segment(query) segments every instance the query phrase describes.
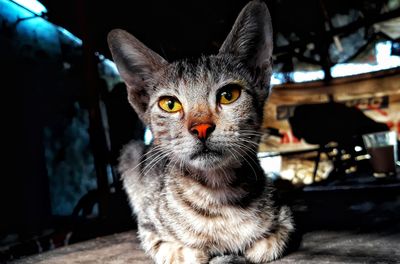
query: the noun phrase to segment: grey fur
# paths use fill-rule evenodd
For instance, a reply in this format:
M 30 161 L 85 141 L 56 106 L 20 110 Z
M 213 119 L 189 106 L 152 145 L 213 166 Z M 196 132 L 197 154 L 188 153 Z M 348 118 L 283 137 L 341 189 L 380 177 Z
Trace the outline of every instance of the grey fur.
M 150 128 L 154 137 L 153 144 L 146 149 L 141 143 L 134 142 L 126 146 L 121 156 L 119 169 L 122 175 L 124 186 L 138 222 L 138 233 L 145 251 L 158 263 L 242 263 L 246 260 L 252 263 L 261 263 L 273 260 L 282 255 L 289 235 L 294 230 L 290 210 L 286 207 L 279 207 L 272 198 L 273 190 L 258 162 L 256 153 L 261 134 L 260 129 L 263 118 L 263 107 L 269 92 L 269 81 L 271 74 L 272 32 L 267 6 L 262 1 L 252 1 L 241 12 L 231 32 L 222 46 L 218 55 L 169 63 L 149 49 L 128 33 L 121 30 L 113 30 L 108 37 L 110 48 L 119 71 L 128 88 L 130 102 L 141 118 Z M 217 96 L 221 88 L 232 84 L 239 85 L 241 89 L 240 97 L 232 104 L 222 105 L 217 102 Z M 167 95 L 177 98 L 183 106 L 182 110 L 175 113 L 164 112 L 158 105 L 159 100 Z M 192 125 L 197 123 L 213 124 L 215 128 L 205 140 L 201 141 L 191 131 Z
M 221 256 L 215 257 L 210 260 L 209 264 L 246 264 L 246 261 L 244 257 L 240 256 L 229 255 L 227 256 Z

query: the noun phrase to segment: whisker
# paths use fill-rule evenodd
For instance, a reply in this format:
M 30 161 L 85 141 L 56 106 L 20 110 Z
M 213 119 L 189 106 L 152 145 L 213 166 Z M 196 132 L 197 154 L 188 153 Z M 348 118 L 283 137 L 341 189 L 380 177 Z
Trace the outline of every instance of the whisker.
M 255 131 L 240 131 L 239 134 L 242 135 L 253 135 L 260 136 L 264 135 L 263 133 L 259 133 Z
M 245 162 L 249 165 L 252 170 L 255 177 L 257 178 L 257 176 L 256 172 L 254 168 L 251 164 L 252 163 L 248 161 L 245 156 L 242 155 L 239 151 L 234 148 L 230 149 L 235 152 L 241 156 Z
M 181 158 L 180 157 L 176 158 L 174 156 L 174 159 L 170 161 L 173 161 L 173 164 L 170 163 L 170 167 L 172 168 L 176 168 L 176 165 L 179 164 L 179 168 L 178 166 L 180 173 L 181 171 L 180 165 L 179 163 L 181 162 Z
M 241 153 L 239 152 L 243 151 L 244 156 L 242 155 L 244 157 L 246 156 L 252 161 L 251 162 L 250 163 L 246 158 L 246 162 L 250 164 L 252 162 L 257 168 L 259 166 L 259 162 L 257 158 L 257 151 L 246 145 L 241 142 L 235 142 L 235 145 L 239 147 L 237 151 L 237 152 Z M 252 169 L 254 170 L 253 166 Z M 257 174 L 256 177 L 257 179 Z M 252 154 L 254 155 L 251 155 Z
M 239 140 L 247 142 L 253 145 L 254 145 L 258 146 L 259 144 L 260 143 L 253 141 L 255 140 L 251 140 L 247 138 L 241 138 L 243 137 L 239 138 Z
M 228 150 L 229 153 L 233 156 L 235 160 L 240 162 L 240 159 L 234 154 L 236 153 L 234 153 L 228 148 L 225 149 Z
M 160 151 L 159 156 L 158 156 L 152 160 L 144 167 L 142 171 L 143 175 L 145 175 L 152 170 L 152 168 L 166 157 L 169 155 L 168 151 L 164 150 L 165 151 Z
M 252 148 L 250 147 L 252 146 L 249 146 L 245 144 L 244 144 L 241 142 L 236 142 L 235 144 L 241 147 L 242 148 L 243 148 L 250 152 L 254 154 L 257 154 L 257 150 Z
M 265 134 L 266 133 L 259 132 L 255 130 L 239 130 L 240 135 L 241 134 L 245 134 L 245 133 L 249 134 L 260 135 L 260 136 Z
M 129 171 L 133 171 L 134 170 L 142 164 L 146 162 L 146 161 L 159 154 L 158 151 L 163 148 L 161 146 L 157 146 L 153 148 L 152 148 L 147 152 L 141 155 L 142 156 L 138 159 L 142 161 L 140 162 L 134 167 L 129 169 Z M 144 158 L 145 156 L 147 158 Z M 144 159 L 142 160 L 143 157 Z M 150 153 L 150 157 L 149 155 Z

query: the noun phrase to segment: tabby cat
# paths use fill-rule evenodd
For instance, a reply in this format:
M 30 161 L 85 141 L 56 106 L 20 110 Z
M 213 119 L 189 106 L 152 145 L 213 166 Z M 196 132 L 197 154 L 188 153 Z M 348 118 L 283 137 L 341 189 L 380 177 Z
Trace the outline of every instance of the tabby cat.
M 134 142 L 127 145 L 122 152 L 119 169 L 122 175 L 123 183 L 138 222 L 138 235 L 145 251 L 157 263 L 264 263 L 280 257 L 294 228 L 290 210 L 284 206 L 278 206 L 272 198 L 273 189 L 258 162 L 257 149 L 261 134 L 259 130 L 263 119 L 263 106 L 268 96 L 271 73 L 272 39 L 272 28 L 269 12 L 264 2 L 256 0 L 247 4 L 239 15 L 231 31 L 217 54 L 212 56 L 203 56 L 194 60 L 183 60 L 169 63 L 130 34 L 120 29 L 111 30 L 108 37 L 108 43 L 119 72 L 127 86 L 129 101 L 143 122 L 151 129 L 154 139 L 151 145 L 146 147 L 141 142 Z

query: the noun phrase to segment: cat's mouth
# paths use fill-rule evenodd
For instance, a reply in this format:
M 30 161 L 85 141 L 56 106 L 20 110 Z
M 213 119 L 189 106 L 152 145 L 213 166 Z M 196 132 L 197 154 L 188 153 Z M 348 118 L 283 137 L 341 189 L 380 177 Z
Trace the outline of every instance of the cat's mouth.
M 204 145 L 201 149 L 194 153 L 190 155 L 190 159 L 194 160 L 195 159 L 210 159 L 222 156 L 222 152 L 217 150 L 213 150 L 208 147 Z

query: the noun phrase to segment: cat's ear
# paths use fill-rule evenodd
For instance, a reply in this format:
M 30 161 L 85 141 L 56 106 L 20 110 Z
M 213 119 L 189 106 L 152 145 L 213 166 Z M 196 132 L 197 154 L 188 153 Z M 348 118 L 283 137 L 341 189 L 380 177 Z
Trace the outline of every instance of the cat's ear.
M 253 0 L 244 7 L 237 18 L 233 27 L 220 49 L 218 54 L 228 54 L 241 62 L 252 71 L 254 71 L 257 75 L 258 81 L 264 82 L 267 81 L 269 85 L 269 80 L 272 69 L 271 68 L 271 60 L 273 48 L 273 35 L 271 19 L 269 11 L 265 3 L 260 0 Z M 262 85 L 267 83 L 259 83 Z
M 151 50 L 129 33 L 120 29 L 113 29 L 108 35 L 108 43 L 113 59 L 122 78 L 127 85 L 128 93 L 128 100 L 142 120 L 146 123 L 148 121 L 145 115 L 151 94 L 152 89 L 151 85 L 156 77 L 155 74 L 163 67 L 167 66 L 167 61 L 163 59 L 160 55 Z

